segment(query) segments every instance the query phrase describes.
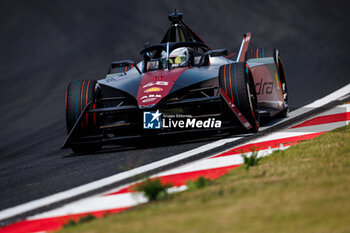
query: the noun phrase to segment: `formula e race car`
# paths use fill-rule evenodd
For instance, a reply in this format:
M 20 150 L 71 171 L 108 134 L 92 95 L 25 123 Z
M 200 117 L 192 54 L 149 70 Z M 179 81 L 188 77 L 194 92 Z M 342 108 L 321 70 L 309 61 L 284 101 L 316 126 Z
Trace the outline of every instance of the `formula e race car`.
M 79 80 L 70 82 L 66 92 L 66 123 L 68 135 L 62 148 L 70 148 L 75 152 L 89 152 L 101 149 L 103 144 L 118 144 L 118 142 L 151 136 L 159 136 L 177 133 L 212 131 L 228 131 L 238 127 L 247 132 L 258 132 L 260 118 L 283 117 L 288 114 L 288 99 L 286 78 L 280 54 L 277 49 L 252 48 L 250 45 L 251 33 L 243 34 L 243 40 L 238 53 L 228 55 L 227 49 L 212 49 L 182 21 L 182 14 L 176 11 L 168 16 L 171 24 L 165 35 L 159 44 L 147 46 L 140 52 L 142 59 L 139 63 L 129 60 L 112 62 L 106 77 L 100 80 Z

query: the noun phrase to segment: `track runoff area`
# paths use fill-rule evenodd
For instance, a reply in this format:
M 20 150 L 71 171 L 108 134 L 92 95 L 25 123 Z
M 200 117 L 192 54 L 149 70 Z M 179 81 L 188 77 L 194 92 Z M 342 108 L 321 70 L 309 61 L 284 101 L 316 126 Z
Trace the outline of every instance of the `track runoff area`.
M 244 163 L 242 154 L 250 154 L 253 149 L 258 152 L 258 156 L 266 156 L 277 150 L 286 149 L 304 140 L 309 140 L 334 129 L 347 125 L 350 121 L 350 84 L 310 104 L 289 113 L 288 117 L 270 124 L 261 128 L 257 134 L 239 136 L 220 140 L 180 154 L 158 161 L 84 185 L 40 199 L 7 209 L 0 212 L 0 221 L 8 225 L 1 227 L 0 232 L 45 232 L 59 229 L 71 219 L 76 220 L 87 215 L 93 215 L 100 218 L 108 214 L 115 214 L 148 201 L 142 194 L 134 192 L 133 188 L 139 181 L 135 179 L 127 183 L 123 182 L 142 174 L 148 174 L 152 178 L 158 178 L 163 181 L 174 185 L 168 192 L 174 192 L 186 190 L 186 183 L 190 180 L 195 180 L 202 176 L 211 179 L 216 179 Z M 70 198 L 95 191 L 95 194 L 67 203 Z M 57 203 L 61 203 L 58 207 L 44 212 L 42 207 L 53 206 Z M 110 187 L 115 186 L 107 191 L 97 194 L 96 191 L 104 187 Z M 183 165 L 185 160 L 185 165 L 177 166 L 180 161 Z M 187 160 L 195 157 L 195 161 Z M 168 168 L 158 170 L 163 167 Z

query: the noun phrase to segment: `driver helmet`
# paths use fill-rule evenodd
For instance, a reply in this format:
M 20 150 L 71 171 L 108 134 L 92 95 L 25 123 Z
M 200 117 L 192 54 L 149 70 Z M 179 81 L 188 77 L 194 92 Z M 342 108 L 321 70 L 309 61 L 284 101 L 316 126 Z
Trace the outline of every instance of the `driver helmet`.
M 188 65 L 190 60 L 190 56 L 188 48 L 184 47 L 180 47 L 172 51 L 169 56 L 169 61 L 171 65 L 172 68 L 189 66 Z

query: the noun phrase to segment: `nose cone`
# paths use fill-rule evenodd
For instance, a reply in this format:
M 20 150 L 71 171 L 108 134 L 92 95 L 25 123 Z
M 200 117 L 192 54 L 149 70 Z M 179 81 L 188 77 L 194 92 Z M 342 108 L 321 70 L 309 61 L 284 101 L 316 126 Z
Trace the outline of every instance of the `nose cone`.
M 137 98 L 138 104 L 140 108 L 152 108 L 157 104 L 166 96 L 167 96 L 176 81 L 181 74 L 189 68 L 185 67 L 183 68 L 178 68 L 167 71 L 163 70 L 153 71 L 146 73 L 142 78 L 138 91 Z

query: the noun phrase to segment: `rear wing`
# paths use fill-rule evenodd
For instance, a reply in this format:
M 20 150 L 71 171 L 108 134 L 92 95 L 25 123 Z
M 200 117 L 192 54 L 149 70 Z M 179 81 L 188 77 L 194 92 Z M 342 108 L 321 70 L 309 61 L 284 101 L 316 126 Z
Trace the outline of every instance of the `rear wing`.
M 251 36 L 251 33 L 250 32 L 248 33 L 243 34 L 243 38 L 242 42 L 237 58 L 236 62 L 244 62 L 245 58 L 245 55 L 248 49 L 249 44 Z

